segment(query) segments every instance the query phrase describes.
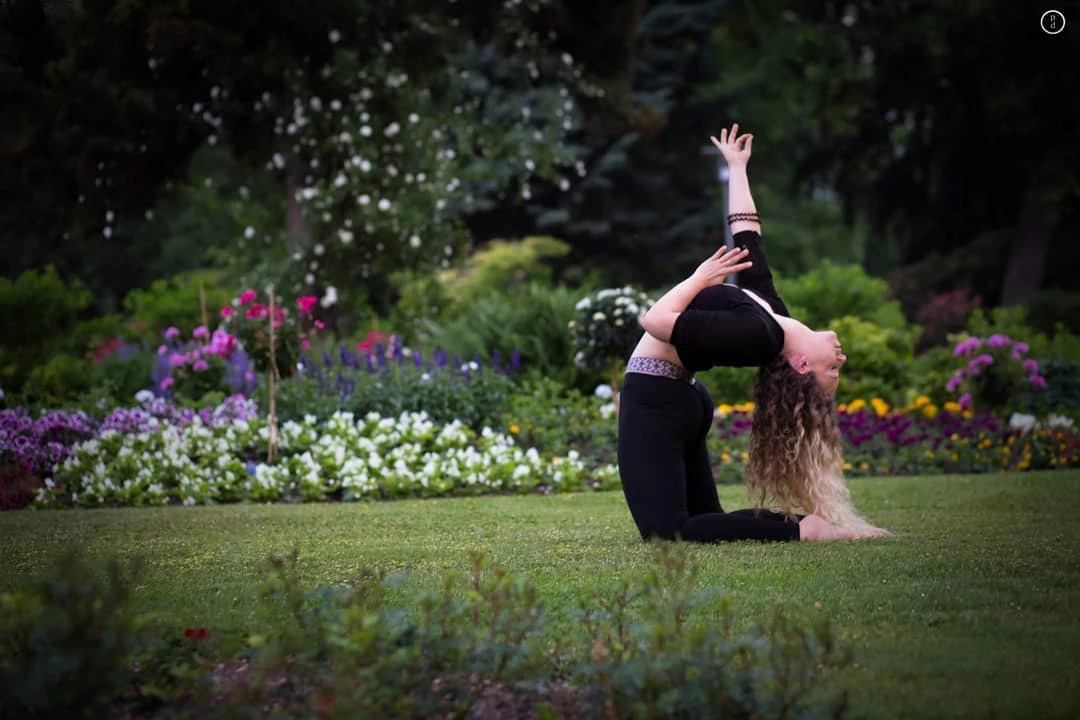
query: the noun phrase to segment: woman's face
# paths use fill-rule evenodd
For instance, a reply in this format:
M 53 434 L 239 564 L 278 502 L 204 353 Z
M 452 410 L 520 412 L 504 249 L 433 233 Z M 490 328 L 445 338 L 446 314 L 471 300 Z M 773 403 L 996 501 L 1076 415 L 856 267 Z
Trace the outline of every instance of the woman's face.
M 804 371 L 812 372 L 819 383 L 828 395 L 834 395 L 838 385 L 840 369 L 845 363 L 847 358 L 842 352 L 841 344 L 835 332 L 831 331 L 816 331 L 811 334 L 805 349 L 805 357 L 806 367 Z

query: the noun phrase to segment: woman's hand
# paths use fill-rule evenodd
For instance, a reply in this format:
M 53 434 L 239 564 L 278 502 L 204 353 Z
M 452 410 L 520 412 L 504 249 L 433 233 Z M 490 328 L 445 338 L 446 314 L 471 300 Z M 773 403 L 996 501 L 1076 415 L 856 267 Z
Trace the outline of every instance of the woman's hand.
M 729 166 L 746 166 L 751 156 L 751 149 L 753 136 L 749 134 L 738 135 L 738 124 L 734 123 L 730 131 L 722 128 L 719 140 L 714 136 L 709 137 L 721 153 Z
M 706 287 L 723 283 L 728 275 L 745 270 L 751 267 L 752 263 L 748 261 L 743 261 L 749 251 L 744 248 L 733 248 L 729 250 L 725 247 L 721 247 L 717 252 L 707 259 L 694 271 L 692 278 L 699 283 L 702 287 Z

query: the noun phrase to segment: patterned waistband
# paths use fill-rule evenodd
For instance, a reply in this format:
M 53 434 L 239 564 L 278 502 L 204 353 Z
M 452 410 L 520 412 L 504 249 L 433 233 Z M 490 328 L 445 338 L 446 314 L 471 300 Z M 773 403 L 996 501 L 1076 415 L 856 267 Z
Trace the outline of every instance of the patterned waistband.
M 684 368 L 665 360 L 657 358 L 640 356 L 635 356 L 630 358 L 627 364 L 626 372 L 644 374 L 670 378 L 694 384 L 693 374 Z

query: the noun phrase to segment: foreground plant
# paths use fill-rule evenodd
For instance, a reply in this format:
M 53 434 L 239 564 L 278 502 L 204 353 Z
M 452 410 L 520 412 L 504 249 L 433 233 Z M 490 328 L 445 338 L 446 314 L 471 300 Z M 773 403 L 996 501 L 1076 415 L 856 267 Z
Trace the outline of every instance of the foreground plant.
M 845 699 L 829 684 L 828 675 L 847 661 L 827 624 L 803 627 L 777 617 L 743 634 L 733 633 L 730 609 L 713 610 L 710 595 L 697 591 L 697 569 L 685 547 L 660 543 L 648 568 L 609 587 L 596 587 L 582 600 L 581 633 L 559 638 L 548 631 L 549 614 L 534 586 L 524 577 L 490 565 L 481 552 L 470 551 L 468 572 L 445 572 L 440 583 L 400 604 L 398 589 L 409 573 L 388 574 L 364 570 L 347 586 L 307 588 L 300 578 L 298 552 L 273 558 L 261 589 L 260 625 L 240 642 L 217 643 L 213 627 L 153 627 L 138 620 L 129 601 L 138 575 L 113 561 L 105 582 L 98 571 L 74 555 L 65 556 L 52 576 L 0 597 L 0 718 L 102 717 L 106 716 L 231 718 L 300 717 L 491 718 L 538 716 L 545 718 L 768 717 L 839 717 Z

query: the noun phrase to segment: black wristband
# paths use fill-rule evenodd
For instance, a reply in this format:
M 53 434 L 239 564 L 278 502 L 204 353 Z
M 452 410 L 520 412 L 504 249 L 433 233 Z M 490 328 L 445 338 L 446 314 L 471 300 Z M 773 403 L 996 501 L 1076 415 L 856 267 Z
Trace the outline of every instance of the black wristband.
M 730 224 L 736 221 L 744 220 L 747 221 L 760 222 L 760 218 L 757 212 L 752 213 L 733 213 L 728 215 L 728 223 Z

